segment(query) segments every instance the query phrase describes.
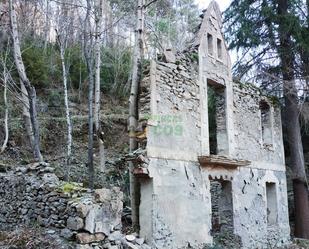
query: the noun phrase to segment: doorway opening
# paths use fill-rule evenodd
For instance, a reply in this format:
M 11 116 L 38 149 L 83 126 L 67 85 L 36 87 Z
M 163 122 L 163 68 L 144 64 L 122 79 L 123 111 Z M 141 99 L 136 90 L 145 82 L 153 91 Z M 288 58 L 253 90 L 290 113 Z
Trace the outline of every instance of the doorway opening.
M 212 226 L 211 235 L 215 237 L 220 236 L 220 234 L 225 233 L 234 234 L 233 206 L 232 189 L 232 184 L 230 181 L 220 180 L 210 180 L 211 203 L 212 209 Z

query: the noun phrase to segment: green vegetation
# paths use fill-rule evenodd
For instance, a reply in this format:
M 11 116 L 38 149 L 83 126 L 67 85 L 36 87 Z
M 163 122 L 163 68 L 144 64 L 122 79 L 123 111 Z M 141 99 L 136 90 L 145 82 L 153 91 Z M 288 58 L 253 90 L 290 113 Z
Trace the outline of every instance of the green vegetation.
M 65 193 L 69 193 L 80 192 L 85 191 L 85 188 L 83 188 L 83 184 L 74 182 L 65 182 L 57 188 L 61 192 Z

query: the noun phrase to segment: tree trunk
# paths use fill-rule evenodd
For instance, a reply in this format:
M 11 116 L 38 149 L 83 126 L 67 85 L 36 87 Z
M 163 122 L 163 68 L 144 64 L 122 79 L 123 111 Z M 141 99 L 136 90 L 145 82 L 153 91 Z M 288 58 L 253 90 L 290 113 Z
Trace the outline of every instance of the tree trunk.
M 67 127 L 67 151 L 66 155 L 65 174 L 65 180 L 68 181 L 69 179 L 70 164 L 71 160 L 72 150 L 72 128 L 71 117 L 69 107 L 68 87 L 67 78 L 67 69 L 65 61 L 65 51 L 67 47 L 68 39 L 70 35 L 68 26 L 70 26 L 69 20 L 70 14 L 66 5 L 66 1 L 64 0 L 62 2 L 61 8 L 59 12 L 59 16 L 60 16 L 58 25 L 59 27 L 59 33 L 56 28 L 57 42 L 59 47 L 62 70 L 63 85 L 64 95 L 64 101 L 66 117 Z
M 95 44 L 95 96 L 94 121 L 95 119 L 95 132 L 98 146 L 99 146 L 100 169 L 103 173 L 105 170 L 105 155 L 103 137 L 103 133 L 101 128 L 100 117 L 101 92 L 100 86 L 101 86 L 100 72 L 101 62 L 101 34 L 102 30 L 103 12 L 103 0 L 98 0 L 96 13 L 96 29 L 95 33 L 96 37 Z
M 49 9 L 50 3 L 50 1 L 49 0 L 45 0 L 46 2 L 46 8 L 45 19 L 44 36 L 44 51 L 46 54 L 47 44 L 49 43 L 49 39 L 50 25 L 49 15 L 50 7 Z
M 29 102 L 29 110 L 31 123 L 33 134 L 34 139 L 33 144 L 33 150 L 35 159 L 39 161 L 43 161 L 43 158 L 41 154 L 40 147 L 40 143 L 39 126 L 37 117 L 36 102 L 36 93 L 35 89 L 31 84 L 26 74 L 24 65 L 21 54 L 20 48 L 20 44 L 18 35 L 16 15 L 13 6 L 12 0 L 9 0 L 9 4 L 10 22 L 12 34 L 13 46 L 13 51 L 14 59 L 17 71 L 20 79 L 24 85 L 27 91 Z
M 0 154 L 4 152 L 7 146 L 9 136 L 8 121 L 8 109 L 7 92 L 7 87 L 8 77 L 8 73 L 6 69 L 6 65 L 2 65 L 4 66 L 3 74 L 4 80 L 3 78 L 4 88 L 4 103 L 5 113 L 4 122 L 5 136 L 3 144 L 0 151 Z
M 301 132 L 299 120 L 299 114 L 300 116 L 298 97 L 294 73 L 294 67 L 295 59 L 292 49 L 291 51 L 292 44 L 291 35 L 284 19 L 279 22 L 279 33 L 280 45 L 278 49 L 281 62 L 281 68 L 283 76 L 283 83 L 286 114 L 289 116 L 286 118 L 287 124 L 287 138 L 289 145 L 291 161 L 291 166 L 293 174 L 293 188 L 294 194 L 295 216 L 295 236 L 302 238 L 309 239 L 309 202 L 308 197 L 309 197 L 306 173 L 305 169 L 303 149 L 301 138 Z M 286 18 L 288 11 L 288 0 L 278 0 L 278 15 L 283 18 Z
M 88 90 L 88 130 L 88 164 L 87 162 L 89 177 L 89 188 L 94 189 L 94 174 L 93 153 L 93 134 L 94 136 L 93 127 L 93 92 L 94 84 L 93 67 L 91 50 L 92 44 L 91 39 L 92 39 L 91 35 L 86 35 L 91 32 L 90 15 L 91 9 L 91 5 L 90 0 L 87 0 L 87 10 L 85 19 L 84 24 L 84 54 L 86 62 L 88 74 L 88 79 L 89 83 Z
M 138 144 L 135 136 L 135 132 L 138 122 L 138 94 L 140 85 L 142 70 L 143 48 L 144 22 L 144 10 L 145 0 L 138 0 L 137 13 L 136 27 L 135 36 L 135 43 L 133 63 L 132 76 L 132 81 L 130 93 L 129 104 L 129 134 L 130 140 L 129 148 L 130 154 L 138 148 Z M 133 162 L 129 162 L 130 186 L 130 191 L 132 214 L 132 220 L 133 226 L 137 228 L 139 224 L 139 215 L 140 193 L 140 186 L 138 181 L 133 174 L 134 166 Z
M 23 103 L 23 110 L 22 114 L 27 137 L 29 140 L 30 146 L 33 148 L 34 143 L 34 139 L 31 121 L 30 117 L 29 106 L 30 106 L 28 94 L 24 84 L 22 80 L 20 80 L 21 92 L 21 99 Z
M 67 85 L 67 76 L 65 62 L 65 54 L 64 49 L 62 43 L 59 42 L 60 48 L 60 53 L 62 68 L 63 79 L 64 95 L 64 100 L 66 113 L 67 129 L 67 154 L 66 163 L 65 176 L 65 180 L 68 181 L 69 179 L 69 170 L 71 158 L 72 150 L 72 129 L 70 113 L 69 108 L 68 94 Z

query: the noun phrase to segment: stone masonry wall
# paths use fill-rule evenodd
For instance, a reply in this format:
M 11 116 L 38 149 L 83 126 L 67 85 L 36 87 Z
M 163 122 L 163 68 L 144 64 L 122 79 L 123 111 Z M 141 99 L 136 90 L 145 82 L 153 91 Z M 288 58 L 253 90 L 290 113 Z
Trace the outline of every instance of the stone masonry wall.
M 250 84 L 244 84 L 234 83 L 234 116 L 235 138 L 235 142 L 236 146 L 235 151 L 235 157 L 254 161 L 263 161 L 275 164 L 280 164 L 284 167 L 284 155 L 281 122 L 280 108 L 276 104 L 274 99 L 263 95 L 259 89 Z M 263 144 L 262 137 L 261 115 L 260 104 L 261 101 L 265 101 L 269 104 L 270 108 L 272 136 L 272 144 Z
M 93 194 L 89 189 L 83 188 L 80 184 L 74 183 L 67 183 L 61 182 L 53 172 L 53 168 L 49 167 L 45 164 L 37 163 L 23 167 L 19 167 L 14 171 L 0 174 L 0 230 L 6 231 L 14 229 L 21 225 L 25 225 L 38 224 L 43 227 L 57 231 L 63 237 L 70 240 L 75 240 L 80 244 L 80 248 L 88 248 L 87 246 L 94 242 L 107 241 L 110 245 L 124 236 L 121 233 L 121 218 L 123 205 L 122 201 L 123 195 L 118 188 L 106 189 L 96 189 Z
M 69 198 L 65 193 L 54 191 L 60 182 L 56 176 L 52 172 L 51 168 L 37 167 L 28 168 L 19 168 L 14 172 L 5 173 L 0 175 L 0 200 L 3 205 L 1 205 L 0 214 L 0 229 L 14 229 L 17 224 L 28 224 L 36 222 L 43 226 L 49 226 L 59 228 L 64 228 L 66 225 L 66 221 L 71 210 L 67 210 Z
M 148 122 L 147 143 L 147 155 L 151 157 L 158 157 L 174 159 L 195 158 L 200 150 L 200 129 L 201 125 L 199 104 L 200 106 L 200 99 L 198 81 L 198 55 L 196 51 L 192 50 L 176 55 L 174 61 L 160 61 L 155 63 L 150 73 L 151 94 L 151 116 Z M 151 77 L 153 73 L 156 77 Z

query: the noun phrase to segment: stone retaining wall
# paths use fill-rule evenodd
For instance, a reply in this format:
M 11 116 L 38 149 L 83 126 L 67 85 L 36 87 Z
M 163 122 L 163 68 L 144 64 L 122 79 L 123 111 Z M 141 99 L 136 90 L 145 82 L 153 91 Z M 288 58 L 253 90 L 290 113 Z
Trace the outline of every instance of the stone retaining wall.
M 93 193 L 88 189 L 82 187 L 81 184 L 61 182 L 53 172 L 52 168 L 45 164 L 36 163 L 25 167 L 20 167 L 15 170 L 0 174 L 0 230 L 6 231 L 15 229 L 21 225 L 31 225 L 38 224 L 43 227 L 54 229 L 63 237 L 70 240 L 74 240 L 83 245 L 95 242 L 115 240 L 124 236 L 121 233 L 121 218 L 123 206 L 122 200 L 124 195 L 119 189 L 115 187 L 111 189 L 97 189 Z M 79 248 L 88 248 L 83 246 Z

